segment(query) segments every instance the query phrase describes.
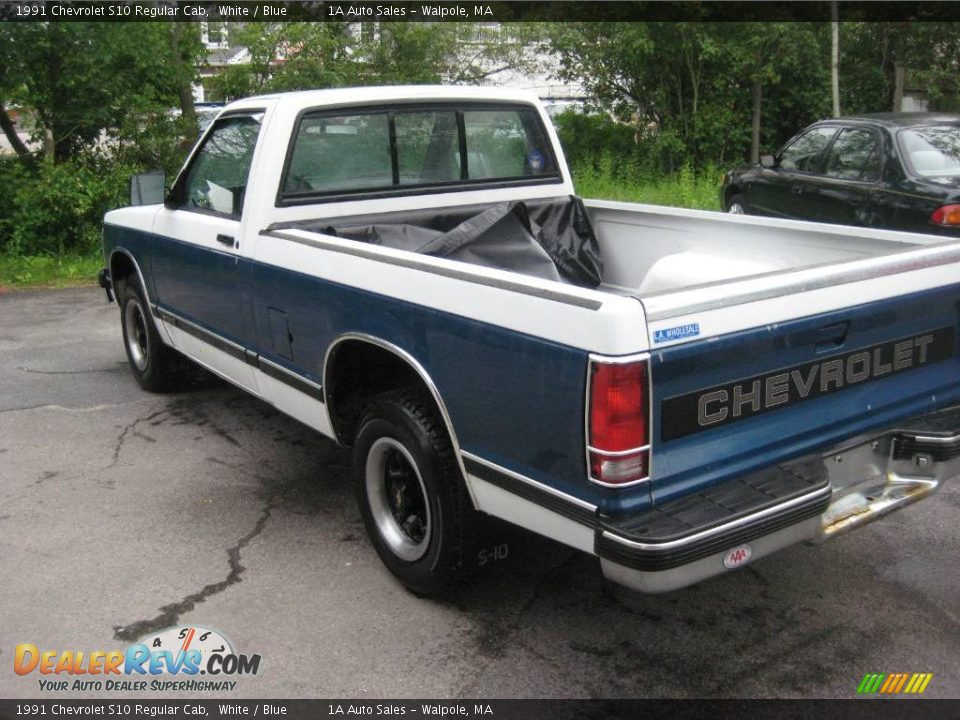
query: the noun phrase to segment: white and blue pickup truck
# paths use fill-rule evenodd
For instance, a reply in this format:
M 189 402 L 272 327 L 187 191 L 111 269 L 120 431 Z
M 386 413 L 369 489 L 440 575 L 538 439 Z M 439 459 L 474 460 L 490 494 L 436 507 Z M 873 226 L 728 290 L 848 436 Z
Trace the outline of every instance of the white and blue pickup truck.
M 458 87 L 379 87 L 315 91 L 250 98 L 228 105 L 201 138 L 169 191 L 138 176 L 131 189 L 141 204 L 105 215 L 103 286 L 118 299 L 124 343 L 133 373 L 145 390 L 160 390 L 175 382 L 181 354 L 352 450 L 360 511 L 377 554 L 404 585 L 421 595 L 443 591 L 475 561 L 475 527 L 486 513 L 599 557 L 604 577 L 643 592 L 669 591 L 736 568 L 797 542 L 829 539 L 925 497 L 960 471 L 960 243 L 940 237 L 577 199 L 554 129 L 536 98 L 526 92 Z

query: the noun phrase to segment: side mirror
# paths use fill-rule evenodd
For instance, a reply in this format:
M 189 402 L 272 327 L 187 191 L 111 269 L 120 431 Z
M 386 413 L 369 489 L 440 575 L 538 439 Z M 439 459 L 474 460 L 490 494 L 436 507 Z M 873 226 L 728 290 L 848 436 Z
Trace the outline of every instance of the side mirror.
M 775 168 L 777 164 L 774 155 L 763 155 L 760 159 L 760 163 L 762 167 L 767 168 Z
M 158 204 L 165 202 L 165 175 L 163 171 L 153 171 L 132 176 L 130 183 L 130 205 L 135 206 Z

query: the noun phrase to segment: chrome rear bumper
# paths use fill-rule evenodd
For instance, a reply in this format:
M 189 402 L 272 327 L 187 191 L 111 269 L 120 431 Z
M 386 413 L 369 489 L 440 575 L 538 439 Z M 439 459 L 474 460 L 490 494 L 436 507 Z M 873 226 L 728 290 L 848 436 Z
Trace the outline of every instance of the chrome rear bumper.
M 945 482 L 960 475 L 960 407 L 952 407 L 927 415 L 919 416 L 892 427 L 852 439 L 820 455 L 808 457 L 748 478 L 750 487 L 776 481 L 775 473 L 796 475 L 800 467 L 810 486 L 803 501 L 796 493 L 772 504 L 753 507 L 732 484 L 746 481 L 740 477 L 702 494 L 702 504 L 717 503 L 717 496 L 738 509 L 710 523 L 691 524 L 688 532 L 661 537 L 644 537 L 639 533 L 656 526 L 659 518 L 649 511 L 639 524 L 635 518 L 600 523 L 595 548 L 606 578 L 643 592 L 663 592 L 683 587 L 739 567 L 800 541 L 819 543 L 867 524 L 932 494 Z M 672 520 L 703 516 L 695 498 L 681 498 L 673 511 L 667 503 L 658 512 Z M 811 479 L 813 472 L 822 479 L 818 484 Z M 805 502 L 806 512 L 797 512 L 800 504 Z
M 960 475 L 960 409 L 952 408 L 920 419 L 915 427 L 908 422 L 905 427 L 891 430 L 869 439 L 852 442 L 824 456 L 833 492 L 831 504 L 822 517 L 821 529 L 815 540 L 821 542 L 859 527 L 926 497 L 936 491 L 944 481 Z M 953 429 L 937 429 L 951 419 Z

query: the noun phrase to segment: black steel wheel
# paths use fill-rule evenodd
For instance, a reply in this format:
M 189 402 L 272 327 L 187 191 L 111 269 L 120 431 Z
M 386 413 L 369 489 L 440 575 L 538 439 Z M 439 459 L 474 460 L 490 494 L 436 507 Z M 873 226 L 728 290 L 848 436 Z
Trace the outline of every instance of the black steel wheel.
M 475 513 L 469 501 L 449 437 L 432 404 L 409 390 L 384 394 L 374 402 L 362 420 L 354 448 L 357 497 L 367 532 L 380 558 L 391 572 L 412 592 L 425 596 L 437 595 L 454 586 L 464 573 L 465 548 L 475 540 Z
M 123 284 L 118 297 L 121 314 L 121 321 L 124 346 L 132 372 L 139 385 L 146 391 L 158 392 L 170 389 L 176 368 L 177 352 L 164 344 L 150 315 L 150 310 L 142 290 L 135 281 L 129 280 Z

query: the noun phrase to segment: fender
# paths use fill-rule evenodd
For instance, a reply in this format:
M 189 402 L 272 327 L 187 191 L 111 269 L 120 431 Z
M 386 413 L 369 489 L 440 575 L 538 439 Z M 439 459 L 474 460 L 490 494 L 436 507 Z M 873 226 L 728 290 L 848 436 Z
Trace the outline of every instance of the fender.
M 108 265 L 111 269 L 110 278 L 111 287 L 119 305 L 120 301 L 116 286 L 116 279 L 112 271 L 113 262 L 116 255 L 121 254 L 125 256 L 130 260 L 139 279 L 139 283 L 150 311 L 149 315 L 154 325 L 164 342 L 169 346 L 173 346 L 166 329 L 162 323 L 157 322 L 156 310 L 156 306 L 151 299 L 148 287 L 138 262 L 134 257 L 126 248 L 116 247 L 111 252 Z
M 452 445 L 457 463 L 463 478 L 466 480 L 467 474 L 463 461 L 461 448 L 449 413 L 436 385 L 427 371 L 419 361 L 409 353 L 394 344 L 377 337 L 362 333 L 352 332 L 346 332 L 336 337 L 331 343 L 325 353 L 322 372 L 324 401 L 326 407 L 330 407 L 329 400 L 327 396 L 330 380 L 328 376 L 329 362 L 335 347 L 346 341 L 360 341 L 387 351 L 393 354 L 403 361 L 415 371 L 429 391 L 439 411 Z M 469 490 L 474 507 L 478 506 L 469 483 L 465 483 Z

